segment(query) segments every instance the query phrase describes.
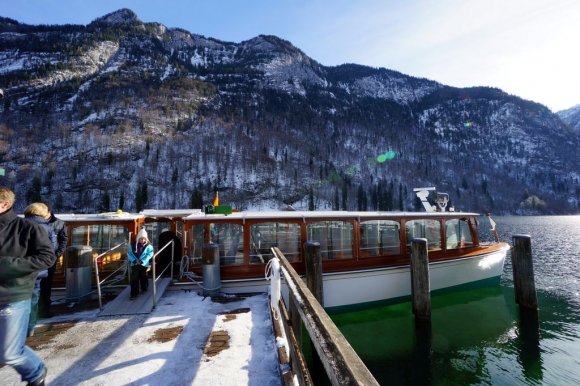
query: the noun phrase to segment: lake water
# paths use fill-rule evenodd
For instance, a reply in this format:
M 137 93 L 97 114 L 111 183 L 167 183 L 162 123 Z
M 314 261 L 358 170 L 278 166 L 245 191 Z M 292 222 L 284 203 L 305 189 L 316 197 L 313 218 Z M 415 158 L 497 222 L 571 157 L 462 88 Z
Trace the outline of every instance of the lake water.
M 379 382 L 388 385 L 580 385 L 580 260 L 580 216 L 536 217 L 495 217 L 501 240 L 511 243 L 514 234 L 527 234 L 531 235 L 536 288 L 539 306 L 537 323 L 521 314 L 514 300 L 511 262 L 508 256 L 500 286 L 433 296 L 431 330 L 416 329 L 410 301 L 403 303 L 357 312 L 333 315 L 332 318 Z M 491 239 L 488 221 L 481 218 L 482 240 Z

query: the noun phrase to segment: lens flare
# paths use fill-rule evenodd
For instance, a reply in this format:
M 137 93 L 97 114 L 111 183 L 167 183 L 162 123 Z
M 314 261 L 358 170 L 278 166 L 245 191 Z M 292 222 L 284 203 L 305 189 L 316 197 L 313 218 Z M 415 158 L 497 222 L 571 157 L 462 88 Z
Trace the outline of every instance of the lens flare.
M 464 128 L 468 128 L 472 126 L 472 122 L 470 121 L 468 121 L 463 124 Z
M 383 163 L 387 161 L 389 161 L 395 158 L 396 154 L 396 152 L 391 150 L 381 154 L 376 157 L 376 161 L 379 163 Z

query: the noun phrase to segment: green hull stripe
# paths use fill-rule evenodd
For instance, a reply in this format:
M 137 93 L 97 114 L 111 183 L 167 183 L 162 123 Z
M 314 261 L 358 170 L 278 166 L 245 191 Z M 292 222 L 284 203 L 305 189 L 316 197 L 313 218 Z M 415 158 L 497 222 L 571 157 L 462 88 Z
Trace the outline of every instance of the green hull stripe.
M 332 307 L 325 307 L 325 311 L 329 314 L 334 314 L 350 312 L 389 305 L 403 302 L 411 300 L 411 295 L 406 296 L 362 303 Z M 444 294 L 457 291 L 469 290 L 486 287 L 496 286 L 500 284 L 501 276 L 490 278 L 445 288 L 432 291 L 430 295 L 435 295 Z

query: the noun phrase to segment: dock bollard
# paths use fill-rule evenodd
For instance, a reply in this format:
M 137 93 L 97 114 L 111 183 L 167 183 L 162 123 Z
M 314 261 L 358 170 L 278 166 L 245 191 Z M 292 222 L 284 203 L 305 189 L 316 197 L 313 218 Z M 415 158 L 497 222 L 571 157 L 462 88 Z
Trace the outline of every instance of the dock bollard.
M 511 256 L 516 302 L 522 307 L 529 309 L 537 309 L 538 307 L 534 278 L 533 264 L 531 246 L 531 235 L 512 235 L 513 244 L 513 248 Z
M 320 304 L 322 306 L 324 306 L 323 293 L 322 266 L 322 260 L 320 250 L 320 243 L 316 242 L 308 241 L 304 243 L 305 251 L 306 281 L 308 287 Z
M 212 243 L 205 243 L 202 248 L 202 261 L 203 295 L 213 297 L 218 295 L 221 288 L 220 265 L 219 249 L 218 244 Z
M 429 270 L 427 246 L 427 239 L 423 238 L 414 238 L 411 242 L 411 270 L 412 292 L 413 313 L 414 313 L 416 319 L 430 319 L 431 315 L 430 289 L 429 276 Z
M 93 251 L 92 247 L 88 245 L 72 245 L 66 248 L 65 261 L 66 299 L 67 303 L 81 303 L 91 299 L 91 294 Z

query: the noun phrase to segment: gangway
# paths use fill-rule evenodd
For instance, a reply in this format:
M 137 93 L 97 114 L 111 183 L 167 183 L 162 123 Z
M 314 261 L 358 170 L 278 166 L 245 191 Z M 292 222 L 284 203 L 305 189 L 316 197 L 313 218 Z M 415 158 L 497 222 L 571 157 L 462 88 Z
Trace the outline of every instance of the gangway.
M 130 285 L 127 285 L 124 289 L 115 299 L 108 303 L 103 308 L 101 300 L 101 292 L 100 285 L 102 282 L 99 278 L 97 259 L 95 261 L 100 308 L 101 310 L 98 316 L 110 316 L 125 315 L 148 314 L 155 308 L 157 303 L 171 282 L 173 277 L 173 267 L 174 263 L 173 246 L 174 240 L 168 243 L 155 254 L 151 261 L 152 273 L 152 277 L 149 281 L 148 290 L 133 299 L 130 299 Z M 172 252 L 171 263 L 167 266 L 158 275 L 156 272 L 156 258 L 164 249 L 171 246 Z M 165 277 L 161 276 L 170 268 L 170 277 Z M 130 274 L 129 263 L 127 260 L 126 265 L 130 283 Z
M 151 313 L 156 303 L 160 299 L 171 282 L 171 278 L 167 278 L 163 277 L 158 280 L 156 285 L 155 302 L 153 300 L 154 292 L 151 285 L 149 287 L 148 291 L 140 294 L 134 299 L 130 300 L 130 286 L 128 286 L 114 299 L 106 304 L 98 315 L 99 316 L 108 316 L 127 315 L 146 314 Z M 150 285 L 152 280 L 149 279 Z

